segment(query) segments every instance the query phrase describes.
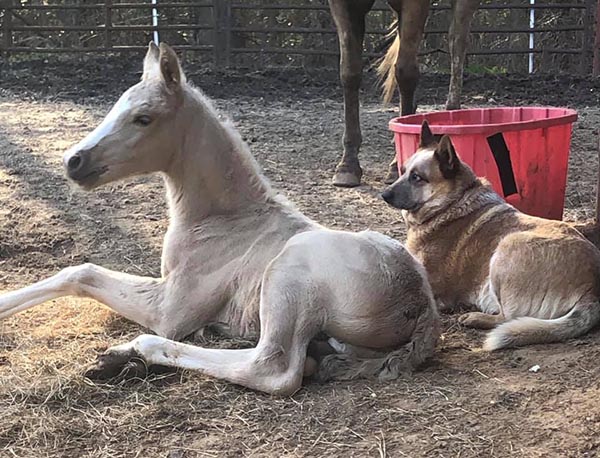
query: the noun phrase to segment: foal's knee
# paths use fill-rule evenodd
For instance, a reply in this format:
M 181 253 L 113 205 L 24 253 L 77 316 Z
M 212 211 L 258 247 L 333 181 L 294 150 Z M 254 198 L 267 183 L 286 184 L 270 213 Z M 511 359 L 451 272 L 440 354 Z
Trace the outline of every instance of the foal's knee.
M 62 270 L 59 275 L 61 275 L 64 279 L 64 284 L 70 294 L 77 296 L 84 295 L 86 286 L 94 286 L 95 269 L 98 268 L 93 264 L 87 263 L 76 266 L 68 267 Z

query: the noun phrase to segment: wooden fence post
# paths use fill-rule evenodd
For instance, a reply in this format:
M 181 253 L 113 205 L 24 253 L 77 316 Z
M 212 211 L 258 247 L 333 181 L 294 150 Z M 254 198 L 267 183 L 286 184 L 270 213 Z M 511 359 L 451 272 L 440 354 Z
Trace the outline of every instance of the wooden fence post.
M 214 49 L 214 58 L 216 67 L 223 68 L 230 66 L 231 48 L 231 4 L 230 0 L 214 0 L 213 7 L 214 33 L 213 37 Z
M 13 13 L 11 7 L 13 3 L 12 0 L 5 0 L 4 5 L 4 12 L 2 26 L 3 37 L 2 44 L 2 49 L 0 49 L 7 58 L 9 57 L 10 53 L 10 49 L 13 45 L 12 26 L 12 19 Z
M 107 53 L 111 47 L 111 41 L 112 19 L 112 0 L 105 0 L 105 19 L 104 42 L 104 46 Z
M 595 0 L 585 0 L 585 6 L 583 22 L 583 34 L 582 47 L 580 59 L 579 72 L 586 75 L 590 73 L 592 65 L 591 66 L 592 58 L 592 50 L 594 46 L 595 36 L 595 17 L 594 13 L 595 5 Z

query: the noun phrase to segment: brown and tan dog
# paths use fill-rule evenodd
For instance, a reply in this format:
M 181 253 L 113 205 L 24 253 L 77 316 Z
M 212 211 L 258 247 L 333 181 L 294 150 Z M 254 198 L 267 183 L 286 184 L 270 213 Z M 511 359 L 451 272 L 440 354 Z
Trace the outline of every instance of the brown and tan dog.
M 491 350 L 514 346 L 561 341 L 584 334 L 600 321 L 600 251 L 568 223 L 534 217 L 521 213 L 496 194 L 485 180 L 476 177 L 471 168 L 460 160 L 448 135 L 437 142 L 425 121 L 422 128 L 419 148 L 403 168 L 401 177 L 381 195 L 387 203 L 402 210 L 408 229 L 407 248 L 424 263 L 440 309 L 463 304 L 471 305 L 482 311 L 464 314 L 459 320 L 466 325 L 483 329 L 493 329 L 485 341 L 484 349 Z

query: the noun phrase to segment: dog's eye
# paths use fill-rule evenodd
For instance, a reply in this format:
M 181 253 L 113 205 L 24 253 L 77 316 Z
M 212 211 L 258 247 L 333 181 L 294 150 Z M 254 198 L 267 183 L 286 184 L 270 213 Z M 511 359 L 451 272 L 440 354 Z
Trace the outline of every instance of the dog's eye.
M 152 120 L 149 116 L 145 115 L 139 115 L 134 118 L 134 123 L 140 126 L 147 126 L 151 124 Z
M 409 181 L 412 183 L 417 183 L 422 181 L 423 179 L 420 175 L 413 171 L 413 172 L 410 173 L 409 177 Z

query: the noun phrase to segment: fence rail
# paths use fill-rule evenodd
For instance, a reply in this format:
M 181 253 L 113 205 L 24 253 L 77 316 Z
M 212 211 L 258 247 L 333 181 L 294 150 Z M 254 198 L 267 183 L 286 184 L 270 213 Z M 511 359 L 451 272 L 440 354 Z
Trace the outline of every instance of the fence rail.
M 153 32 L 178 34 L 173 44 L 176 49 L 211 54 L 216 66 L 230 66 L 235 55 L 265 55 L 338 56 L 335 32 L 331 19 L 317 26 L 274 20 L 266 24 L 240 23 L 239 15 L 260 11 L 271 19 L 278 14 L 306 14 L 313 13 L 329 15 L 325 0 L 304 0 L 311 3 L 244 3 L 227 0 L 192 1 L 188 2 L 161 0 L 156 3 L 117 3 L 112 0 L 91 4 L 39 4 L 31 2 L 44 0 L 0 0 L 0 52 L 4 55 L 28 53 L 98 53 L 136 51 L 145 49 L 139 37 L 123 36 L 125 32 L 142 33 L 148 42 Z M 566 3 L 548 2 L 531 5 L 529 0 L 508 3 L 489 0 L 480 6 L 480 14 L 513 14 L 509 11 L 535 12 L 554 11 L 557 15 L 570 14 L 571 22 L 541 21 L 533 27 L 523 24 L 493 25 L 495 20 L 489 20 L 485 26 L 474 25 L 471 31 L 472 36 L 494 36 L 495 44 L 493 50 L 486 46 L 470 48 L 469 55 L 477 56 L 520 55 L 525 54 L 579 56 L 578 71 L 586 73 L 600 71 L 599 47 L 600 39 L 595 33 L 596 19 L 596 0 Z M 421 55 L 447 54 L 445 44 L 440 45 L 433 37 L 446 35 L 448 27 L 433 23 L 430 18 L 426 32 L 425 46 Z M 385 3 L 379 0 L 372 10 L 386 16 L 387 20 L 367 28 L 367 34 L 381 43 L 388 32 L 385 25 L 393 19 Z M 530 48 L 512 39 L 519 34 L 523 36 L 567 36 L 569 39 L 557 39 L 555 43 L 546 43 Z M 296 43 L 307 41 L 294 38 L 286 46 L 272 36 L 304 37 L 308 36 L 331 37 L 323 40 L 323 45 L 309 46 Z M 449 14 L 450 4 L 434 3 L 431 8 L 432 14 Z M 87 16 L 93 22 L 69 23 L 68 15 Z M 77 34 L 73 44 L 58 46 L 68 34 Z M 156 10 L 160 19 L 157 25 L 150 25 L 150 12 Z M 366 49 L 365 56 L 372 57 L 380 55 L 383 49 Z M 250 46 L 245 42 L 240 45 L 240 36 L 258 46 Z M 136 12 L 148 12 L 144 17 L 135 16 Z M 129 19 L 122 19 L 121 14 L 128 14 Z M 130 23 L 142 20 L 148 23 Z

